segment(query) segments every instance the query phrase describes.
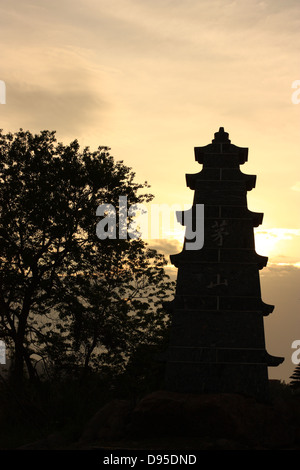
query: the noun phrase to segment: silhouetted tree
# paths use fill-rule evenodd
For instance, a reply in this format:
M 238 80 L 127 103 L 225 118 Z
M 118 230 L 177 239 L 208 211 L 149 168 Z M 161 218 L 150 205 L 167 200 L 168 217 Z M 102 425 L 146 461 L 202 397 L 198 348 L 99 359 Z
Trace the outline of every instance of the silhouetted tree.
M 96 235 L 96 209 L 100 203 L 110 203 L 117 207 L 119 195 L 126 195 L 130 204 L 149 202 L 152 198 L 151 194 L 138 194 L 139 190 L 148 187 L 146 183 L 138 184 L 134 182 L 135 174 L 121 162 L 115 162 L 107 147 L 100 147 L 93 152 L 86 148 L 81 152 L 77 140 L 66 146 L 56 141 L 55 132 L 44 131 L 36 135 L 21 130 L 14 134 L 0 134 L 0 335 L 13 349 L 13 376 L 17 382 L 22 382 L 25 362 L 30 379 L 37 377 L 36 363 L 42 360 L 46 367 L 80 366 L 86 372 L 91 363 L 95 366 L 102 364 L 119 364 L 130 356 L 139 341 L 154 343 L 165 330 L 165 317 L 157 302 L 167 296 L 169 285 L 163 268 L 165 261 L 162 256 L 148 249 L 142 240 L 122 239 L 99 240 Z
M 290 386 L 295 389 L 298 388 L 300 388 L 300 362 L 296 367 L 293 373 L 290 378 L 291 379 L 293 379 L 290 382 Z
M 75 373 L 84 378 L 89 370 L 100 370 L 107 366 L 116 373 L 122 373 L 129 359 L 141 344 L 151 346 L 163 342 L 167 324 L 167 319 L 161 303 L 168 295 L 171 283 L 167 283 L 163 267 L 165 262 L 162 256 L 157 254 L 154 250 L 145 249 L 144 243 L 139 240 L 132 241 L 125 246 L 115 246 L 110 239 L 105 242 L 98 243 L 92 250 L 87 250 L 78 270 L 78 264 L 68 269 L 68 275 L 61 280 L 59 302 L 52 306 L 58 318 L 44 327 L 41 357 L 46 351 L 46 357 L 50 359 L 52 364 L 51 370 L 56 374 L 64 371 Z

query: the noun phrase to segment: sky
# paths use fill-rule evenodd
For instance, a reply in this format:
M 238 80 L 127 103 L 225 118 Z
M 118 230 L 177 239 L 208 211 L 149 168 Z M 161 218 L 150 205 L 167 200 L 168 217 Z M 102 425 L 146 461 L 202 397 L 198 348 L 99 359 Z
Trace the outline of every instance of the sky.
M 248 206 L 251 211 L 264 213 L 263 224 L 255 230 L 256 252 L 269 257 L 268 265 L 261 273 L 262 299 L 275 306 L 274 312 L 264 320 L 267 351 L 276 356 L 285 356 L 285 362 L 277 368 L 269 369 L 269 377 L 288 381 L 296 365 L 291 361 L 293 341 L 300 339 L 300 296 L 299 292 L 300 270 L 300 155 L 300 5 L 298 0 L 236 1 L 222 0 L 60 0 L 42 1 L 0 0 L 0 79 L 6 84 L 6 103 L 0 106 L 0 127 L 6 132 L 15 132 L 21 128 L 35 132 L 45 129 L 56 130 L 58 140 L 66 144 L 75 139 L 84 147 L 95 149 L 100 145 L 110 146 L 113 157 L 134 169 L 137 182 L 148 181 L 157 204 L 192 204 L 193 192 L 186 187 L 185 173 L 198 173 L 202 167 L 194 160 L 194 147 L 209 144 L 218 128 L 223 125 L 233 144 L 249 148 L 249 160 L 240 168 L 244 173 L 257 175 L 256 188 L 248 193 Z M 167 255 L 181 251 L 182 232 L 175 233 L 168 238 L 152 242 Z M 169 271 L 176 276 L 176 271 L 169 266 Z

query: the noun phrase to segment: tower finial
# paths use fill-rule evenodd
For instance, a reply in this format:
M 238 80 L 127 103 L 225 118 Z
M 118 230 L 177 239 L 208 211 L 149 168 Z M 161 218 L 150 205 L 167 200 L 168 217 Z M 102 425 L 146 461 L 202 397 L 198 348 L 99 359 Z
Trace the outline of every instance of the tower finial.
M 228 137 L 229 137 L 229 135 L 228 133 L 224 131 L 224 127 L 220 127 L 218 133 L 217 131 L 214 135 L 215 138 L 211 141 L 214 143 L 219 142 L 219 143 L 224 142 L 229 143 L 231 142 Z

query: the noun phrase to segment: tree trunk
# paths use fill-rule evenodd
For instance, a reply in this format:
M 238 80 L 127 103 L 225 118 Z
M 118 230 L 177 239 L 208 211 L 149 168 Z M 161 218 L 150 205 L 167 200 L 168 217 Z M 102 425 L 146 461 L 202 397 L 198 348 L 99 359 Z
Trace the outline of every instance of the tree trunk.
M 15 340 L 14 356 L 12 368 L 12 375 L 11 373 L 13 383 L 18 389 L 23 387 L 24 375 L 24 366 L 23 343 L 23 338 L 18 335 L 17 336 Z
M 98 336 L 98 332 L 94 330 L 94 334 L 92 343 L 89 349 L 85 358 L 83 370 L 81 374 L 81 381 L 83 381 L 87 376 L 89 368 L 89 364 L 91 356 L 97 344 Z
M 27 370 L 30 381 L 35 382 L 39 380 L 39 378 L 35 368 L 34 368 L 28 352 L 24 348 L 23 351 L 23 355 Z
M 34 370 L 30 360 L 29 355 L 24 346 L 24 343 L 26 335 L 26 327 L 32 301 L 32 297 L 34 290 L 35 283 L 33 279 L 32 282 L 25 293 L 22 309 L 21 313 L 20 313 L 18 325 L 15 338 L 15 353 L 13 369 L 12 374 L 13 381 L 16 386 L 22 387 L 24 380 L 24 363 L 26 360 L 26 363 L 30 379 Z

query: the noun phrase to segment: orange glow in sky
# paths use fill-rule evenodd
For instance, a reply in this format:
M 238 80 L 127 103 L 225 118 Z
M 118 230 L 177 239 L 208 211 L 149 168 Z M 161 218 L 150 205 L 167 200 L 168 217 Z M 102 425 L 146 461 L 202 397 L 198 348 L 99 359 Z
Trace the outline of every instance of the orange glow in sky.
M 263 273 L 262 291 L 271 303 L 277 303 L 276 311 L 267 321 L 266 334 L 271 354 L 287 356 L 285 363 L 273 372 L 278 377 L 287 380 L 295 367 L 290 361 L 291 343 L 300 337 L 299 273 L 300 259 L 299 245 L 300 215 L 300 98 L 299 90 L 295 86 L 300 78 L 300 3 L 296 0 L 254 0 L 247 2 L 235 2 L 228 0 L 150 0 L 54 0 L 50 2 L 14 0 L 0 4 L 2 22 L 0 33 L 1 55 L 0 79 L 6 84 L 6 104 L 0 104 L 1 127 L 6 132 L 22 129 L 38 132 L 43 129 L 56 130 L 58 139 L 66 144 L 76 138 L 83 147 L 109 146 L 114 157 L 134 169 L 138 182 L 148 181 L 157 204 L 192 204 L 193 192 L 186 187 L 185 173 L 198 173 L 202 168 L 194 159 L 194 147 L 209 144 L 219 127 L 223 126 L 233 144 L 249 148 L 249 160 L 240 168 L 244 173 L 257 175 L 256 187 L 248 193 L 248 206 L 251 211 L 264 213 L 263 224 L 256 229 L 256 252 L 269 257 L 270 268 Z M 167 255 L 182 242 L 182 231 L 158 244 Z

